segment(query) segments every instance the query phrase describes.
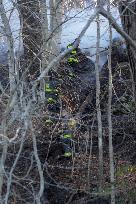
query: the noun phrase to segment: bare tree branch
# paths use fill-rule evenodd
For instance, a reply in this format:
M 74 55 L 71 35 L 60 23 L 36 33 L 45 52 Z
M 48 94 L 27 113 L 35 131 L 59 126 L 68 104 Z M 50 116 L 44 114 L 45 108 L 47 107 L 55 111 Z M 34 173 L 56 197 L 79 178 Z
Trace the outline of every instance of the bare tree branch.
M 99 12 L 99 13 L 109 20 L 109 21 L 113 27 L 114 27 L 117 32 L 120 33 L 121 36 L 124 37 L 127 42 L 135 49 L 136 49 L 136 42 L 124 31 L 123 30 L 116 22 L 116 21 L 112 15 L 104 9 L 102 7 Z

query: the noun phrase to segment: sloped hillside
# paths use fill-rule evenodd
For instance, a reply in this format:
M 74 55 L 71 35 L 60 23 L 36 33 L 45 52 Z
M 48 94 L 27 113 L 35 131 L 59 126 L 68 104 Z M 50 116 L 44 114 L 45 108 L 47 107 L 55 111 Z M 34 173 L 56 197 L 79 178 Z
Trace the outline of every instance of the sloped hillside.
M 97 126 L 95 102 L 95 64 L 89 59 L 78 49 L 76 55 L 77 62 L 74 65 L 69 63 L 68 59 L 71 58 L 71 55 L 66 56 L 58 65 L 58 72 L 51 71 L 49 74 L 50 77 L 45 87 L 46 101 L 39 103 L 35 103 L 32 107 L 33 134 L 35 134 L 37 141 L 38 154 L 44 168 L 45 190 L 43 200 L 43 204 L 49 203 L 53 204 L 57 203 L 61 204 L 68 203 L 74 204 L 79 203 L 86 203 L 91 204 L 101 203 L 106 204 L 110 203 L 109 199 L 110 191 L 109 169 L 108 146 L 108 133 L 107 110 L 108 86 L 108 68 L 106 63 L 101 73 L 101 103 L 103 130 L 104 164 L 104 190 L 103 195 L 99 196 L 98 191 L 98 149 Z M 112 53 L 113 89 L 112 120 L 113 118 L 113 139 L 115 163 L 117 183 L 117 198 L 119 203 L 126 203 L 131 199 L 133 204 L 136 202 L 135 191 L 136 172 L 135 149 L 136 148 L 135 110 L 131 88 L 130 71 L 127 59 L 123 55 L 118 58 L 117 51 Z M 28 131 L 24 142 L 23 149 L 18 162 L 15 168 L 14 179 L 12 184 L 13 194 L 10 198 L 10 203 L 30 203 L 33 198 L 33 185 L 37 189 L 39 186 L 39 175 L 36 166 L 36 162 L 33 155 L 33 139 L 32 132 Z M 6 163 L 7 171 L 13 164 L 13 159 L 19 150 L 19 141 L 9 148 L 8 157 Z M 20 122 L 16 120 L 13 125 L 8 127 L 9 138 L 12 137 Z

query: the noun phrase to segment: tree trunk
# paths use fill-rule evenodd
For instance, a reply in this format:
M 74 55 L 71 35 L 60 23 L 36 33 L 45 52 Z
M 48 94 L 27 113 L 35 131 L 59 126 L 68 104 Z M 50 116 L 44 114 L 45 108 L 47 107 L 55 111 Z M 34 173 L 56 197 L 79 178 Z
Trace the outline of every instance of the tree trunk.
M 56 56 L 58 55 L 59 51 L 59 45 L 61 42 L 61 33 L 62 25 L 61 27 L 62 17 L 62 2 L 59 0 L 50 0 L 50 33 L 52 33 L 53 34 L 51 39 L 50 42 L 50 46 L 49 44 L 50 50 L 50 61 Z
M 130 3 L 130 0 L 126 1 L 120 2 L 119 7 L 119 9 L 121 17 L 123 28 L 126 33 L 136 42 L 136 12 L 135 14 L 136 8 L 136 2 Z M 136 50 L 131 46 L 127 43 L 127 48 L 129 60 L 132 75 L 133 85 L 133 92 L 134 100 L 136 103 Z
M 43 48 L 42 58 L 42 62 L 41 66 L 42 70 L 45 68 L 48 62 L 49 55 L 48 50 L 48 43 L 46 41 L 48 37 L 48 23 L 47 12 L 47 8 L 45 0 L 41 0 L 40 3 L 40 14 L 41 22 L 42 38 L 42 48 L 43 46 L 42 50 Z
M 21 65 L 22 63 L 22 72 L 26 71 L 27 68 L 30 63 L 33 62 L 31 66 L 26 75 L 28 80 L 34 79 L 38 74 L 39 76 L 40 66 L 40 57 L 36 58 L 36 60 L 34 60 L 34 58 L 38 53 L 40 51 L 42 38 L 41 26 L 40 17 L 40 8 L 39 1 L 37 0 L 30 1 L 28 0 L 18 0 L 18 7 L 20 11 L 22 18 L 22 32 L 24 51 L 24 55 Z
M 47 7 L 46 2 L 45 0 L 41 0 L 40 3 L 40 14 L 41 22 L 42 38 L 42 52 L 43 50 L 41 57 L 41 62 L 40 73 L 42 73 L 42 72 L 48 64 L 49 60 L 48 44 L 47 40 L 48 36 L 48 24 L 47 11 Z M 40 86 L 40 97 L 43 101 L 45 98 L 45 93 L 44 89 L 45 85 L 45 79 L 43 79 L 42 81 L 41 79 Z
M 108 58 L 108 62 L 109 76 L 109 80 L 108 97 L 108 123 L 109 139 L 109 152 L 110 168 L 110 174 L 111 190 L 111 204 L 115 204 L 115 180 L 114 176 L 115 172 L 114 167 L 114 159 L 113 144 L 112 139 L 113 141 L 113 135 L 112 118 L 112 88 L 113 84 L 112 79 L 112 68 L 111 64 L 112 60 L 111 58 L 112 50 L 112 27 L 110 23 L 109 26 L 109 43 Z M 110 12 L 110 1 L 108 1 L 107 11 Z
M 97 35 L 96 52 L 96 62 L 95 66 L 96 80 L 96 107 L 97 113 L 98 129 L 98 138 L 99 154 L 99 192 L 102 193 L 103 185 L 103 146 L 102 129 L 102 123 L 101 116 L 100 99 L 100 85 L 99 68 L 99 55 L 100 49 L 99 51 L 100 45 L 100 23 L 99 14 L 97 17 Z
M 5 11 L 3 0 L 0 0 L 0 15 L 4 28 L 5 34 L 7 39 L 8 49 L 8 59 L 9 73 L 10 89 L 10 94 L 12 95 L 14 93 L 16 84 L 16 78 L 15 65 L 14 61 L 15 63 L 14 48 L 14 41 L 11 29 L 9 22 L 9 20 L 6 15 L 6 9 Z

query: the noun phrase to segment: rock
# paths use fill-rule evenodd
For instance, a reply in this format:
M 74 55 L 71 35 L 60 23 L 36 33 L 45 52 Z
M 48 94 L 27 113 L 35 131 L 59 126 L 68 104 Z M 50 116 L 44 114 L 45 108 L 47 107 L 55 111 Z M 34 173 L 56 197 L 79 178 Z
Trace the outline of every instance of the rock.
M 119 63 L 124 62 L 128 62 L 128 60 L 127 51 L 124 43 L 122 39 L 118 38 L 114 38 L 112 42 L 113 43 L 112 46 L 112 60 L 114 57 L 114 61 Z
M 92 83 L 94 87 L 95 77 L 94 73 L 95 67 L 95 66 L 92 60 L 87 58 L 85 54 L 82 53 L 80 49 L 77 49 L 77 53 L 74 57 L 78 60 L 78 63 L 74 63 L 71 65 L 69 65 L 68 60 L 71 56 L 69 53 L 60 63 L 57 72 L 59 76 L 62 97 L 62 101 L 63 101 L 66 107 L 68 107 L 68 113 L 70 110 L 71 114 L 73 111 L 73 113 L 78 111 L 80 106 L 85 99 L 88 94 L 88 93 Z

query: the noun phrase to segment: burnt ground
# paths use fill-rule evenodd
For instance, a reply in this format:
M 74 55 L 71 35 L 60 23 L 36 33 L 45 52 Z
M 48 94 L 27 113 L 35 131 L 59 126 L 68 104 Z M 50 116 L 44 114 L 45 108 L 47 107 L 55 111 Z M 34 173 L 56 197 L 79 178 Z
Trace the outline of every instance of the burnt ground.
M 108 92 L 108 72 L 107 63 L 105 64 L 100 76 L 101 82 L 101 107 L 102 113 L 103 135 L 104 161 L 104 176 L 103 181 L 104 187 L 101 197 L 98 192 L 98 140 L 97 125 L 95 103 L 95 79 L 89 82 L 88 77 L 94 77 L 94 64 L 83 54 L 79 51 L 78 55 L 79 65 L 75 69 L 67 64 L 67 57 L 60 62 L 58 72 L 56 73 L 50 73 L 54 79 L 59 81 L 59 89 L 61 92 L 60 100 L 62 103 L 62 109 L 66 110 L 70 117 L 76 117 L 76 126 L 74 130 L 74 136 L 72 142 L 72 157 L 66 158 L 63 156 L 64 152 L 61 136 L 65 117 L 59 117 L 60 113 L 52 114 L 54 121 L 51 126 L 47 126 L 46 120 L 49 113 L 46 104 L 42 103 L 35 104 L 32 118 L 37 142 L 38 154 L 44 169 L 45 189 L 41 204 L 69 204 L 106 204 L 110 203 L 110 186 L 109 169 L 108 146 L 108 129 L 107 114 Z M 114 53 L 112 57 L 113 87 L 112 113 L 113 125 L 113 139 L 115 166 L 116 190 L 117 203 L 121 204 L 136 203 L 135 182 L 136 184 L 136 147 L 135 104 L 132 95 L 132 86 L 129 66 L 127 60 L 120 61 Z M 21 155 L 14 172 L 10 200 L 9 202 L 14 204 L 33 203 L 33 191 L 38 191 L 39 187 L 39 176 L 35 159 L 33 154 L 32 137 L 30 129 L 27 134 Z M 6 172 L 8 172 L 13 163 L 15 156 L 19 149 L 19 141 L 10 147 L 9 145 L 8 156 L 6 163 Z M 8 127 L 8 136 L 11 138 L 21 121 L 16 121 L 12 125 Z M 6 177 L 3 189 L 3 194 L 6 188 Z M 85 106 L 81 108 L 84 101 L 86 101 Z M 77 117 L 81 109 L 80 117 Z

